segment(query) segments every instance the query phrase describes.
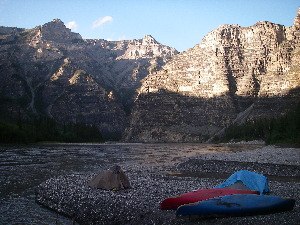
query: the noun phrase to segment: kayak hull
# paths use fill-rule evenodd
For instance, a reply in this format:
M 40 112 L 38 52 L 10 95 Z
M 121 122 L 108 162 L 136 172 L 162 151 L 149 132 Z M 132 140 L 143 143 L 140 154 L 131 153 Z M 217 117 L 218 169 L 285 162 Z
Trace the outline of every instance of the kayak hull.
M 160 207 L 163 210 L 177 209 L 181 205 L 193 203 L 205 200 L 216 197 L 228 195 L 239 194 L 259 194 L 259 192 L 258 191 L 246 190 L 235 189 L 223 188 L 212 188 L 210 189 L 203 189 L 191 192 L 189 192 L 182 194 L 178 196 L 165 199 L 161 202 Z
M 292 210 L 295 204 L 295 199 L 286 199 L 274 196 L 258 195 L 247 195 L 249 194 L 242 195 L 236 194 L 238 195 L 231 195 L 218 197 L 210 199 L 192 204 L 184 205 L 178 208 L 176 214 L 178 216 L 190 216 L 195 215 L 205 217 L 217 217 L 240 216 L 274 213 L 284 211 Z

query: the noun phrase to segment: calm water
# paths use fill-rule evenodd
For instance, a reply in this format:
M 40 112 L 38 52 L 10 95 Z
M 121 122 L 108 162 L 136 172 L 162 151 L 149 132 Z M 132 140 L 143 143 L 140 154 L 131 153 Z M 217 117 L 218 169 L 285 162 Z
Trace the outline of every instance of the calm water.
M 84 173 L 94 173 L 116 164 L 122 165 L 127 164 L 135 164 L 146 165 L 154 167 L 164 168 L 172 166 L 184 157 L 207 153 L 232 152 L 256 148 L 259 146 L 225 145 L 185 144 L 84 144 L 50 144 L 46 145 L 14 146 L 0 146 L 0 224 L 72 224 L 71 220 L 42 207 L 35 202 L 34 187 L 46 180 L 52 177 L 65 174 Z

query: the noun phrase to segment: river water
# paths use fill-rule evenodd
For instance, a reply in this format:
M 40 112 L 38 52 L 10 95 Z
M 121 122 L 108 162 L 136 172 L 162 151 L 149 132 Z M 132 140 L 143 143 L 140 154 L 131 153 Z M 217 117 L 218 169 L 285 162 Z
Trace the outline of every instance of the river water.
M 95 173 L 114 165 L 135 164 L 160 168 L 160 170 L 172 166 L 185 157 L 208 153 L 234 152 L 258 148 L 260 146 L 246 145 L 221 145 L 184 143 L 180 144 L 120 144 L 49 144 L 37 145 L 15 146 L 0 146 L 0 224 L 73 224 L 70 219 L 58 214 L 39 205 L 35 201 L 34 188 L 41 183 L 52 177 L 69 174 L 86 174 Z

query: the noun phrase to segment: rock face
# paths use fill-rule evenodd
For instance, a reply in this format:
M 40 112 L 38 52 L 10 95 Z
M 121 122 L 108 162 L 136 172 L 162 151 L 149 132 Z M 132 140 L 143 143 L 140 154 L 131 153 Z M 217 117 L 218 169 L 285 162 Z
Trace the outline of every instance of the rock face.
M 237 25 L 224 25 L 219 27 L 206 35 L 200 44 L 177 55 L 159 71 L 153 72 L 143 80 L 131 117 L 130 125 L 124 135 L 124 140 L 129 141 L 162 142 L 202 142 L 217 134 L 222 129 L 232 123 L 241 123 L 246 119 L 271 117 L 283 114 L 294 107 L 299 102 L 300 92 L 300 8 L 292 27 L 287 27 L 269 22 L 259 22 L 250 27 L 241 27 Z
M 60 19 L 56 19 L 48 23 L 28 30 L 19 28 L 0 27 L 0 107 L 1 114 L 11 117 L 25 117 L 31 114 L 44 114 L 62 123 L 75 122 L 97 125 L 105 136 L 120 136 L 124 129 L 126 119 L 130 112 L 136 91 L 140 86 L 140 80 L 146 77 L 151 72 L 157 71 L 178 52 L 173 48 L 160 44 L 152 37 L 148 35 L 139 40 L 117 41 L 109 41 L 101 39 L 82 39 L 81 35 L 71 32 Z

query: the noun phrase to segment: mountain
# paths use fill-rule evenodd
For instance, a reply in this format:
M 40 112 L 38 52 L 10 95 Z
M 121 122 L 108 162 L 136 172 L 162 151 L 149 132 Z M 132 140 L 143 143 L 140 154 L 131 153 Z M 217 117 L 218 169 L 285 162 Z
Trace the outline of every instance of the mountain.
M 62 124 L 71 122 L 96 125 L 106 138 L 120 137 L 125 127 L 127 118 L 131 111 L 137 89 L 141 86 L 140 81 L 150 73 L 158 70 L 175 55 L 179 53 L 175 49 L 158 43 L 150 34 L 138 40 L 110 41 L 99 39 L 83 39 L 80 34 L 74 33 L 64 25 L 62 21 L 57 18 L 50 22 L 32 29 L 27 29 L 8 27 L 0 27 L 0 111 L 3 119 L 20 119 L 25 120 L 39 115 L 43 115 L 51 118 Z
M 293 25 L 289 27 L 265 21 L 261 21 L 249 27 L 241 27 L 237 25 L 223 25 L 207 34 L 199 44 L 192 48 L 177 55 L 158 71 L 153 72 L 148 76 L 144 78 L 131 115 L 130 124 L 123 136 L 123 141 L 136 142 L 203 142 L 211 140 L 215 136 L 221 134 L 227 126 L 234 123 L 239 124 L 247 120 L 262 118 L 269 118 L 279 116 L 296 107 L 300 97 L 300 8 Z

